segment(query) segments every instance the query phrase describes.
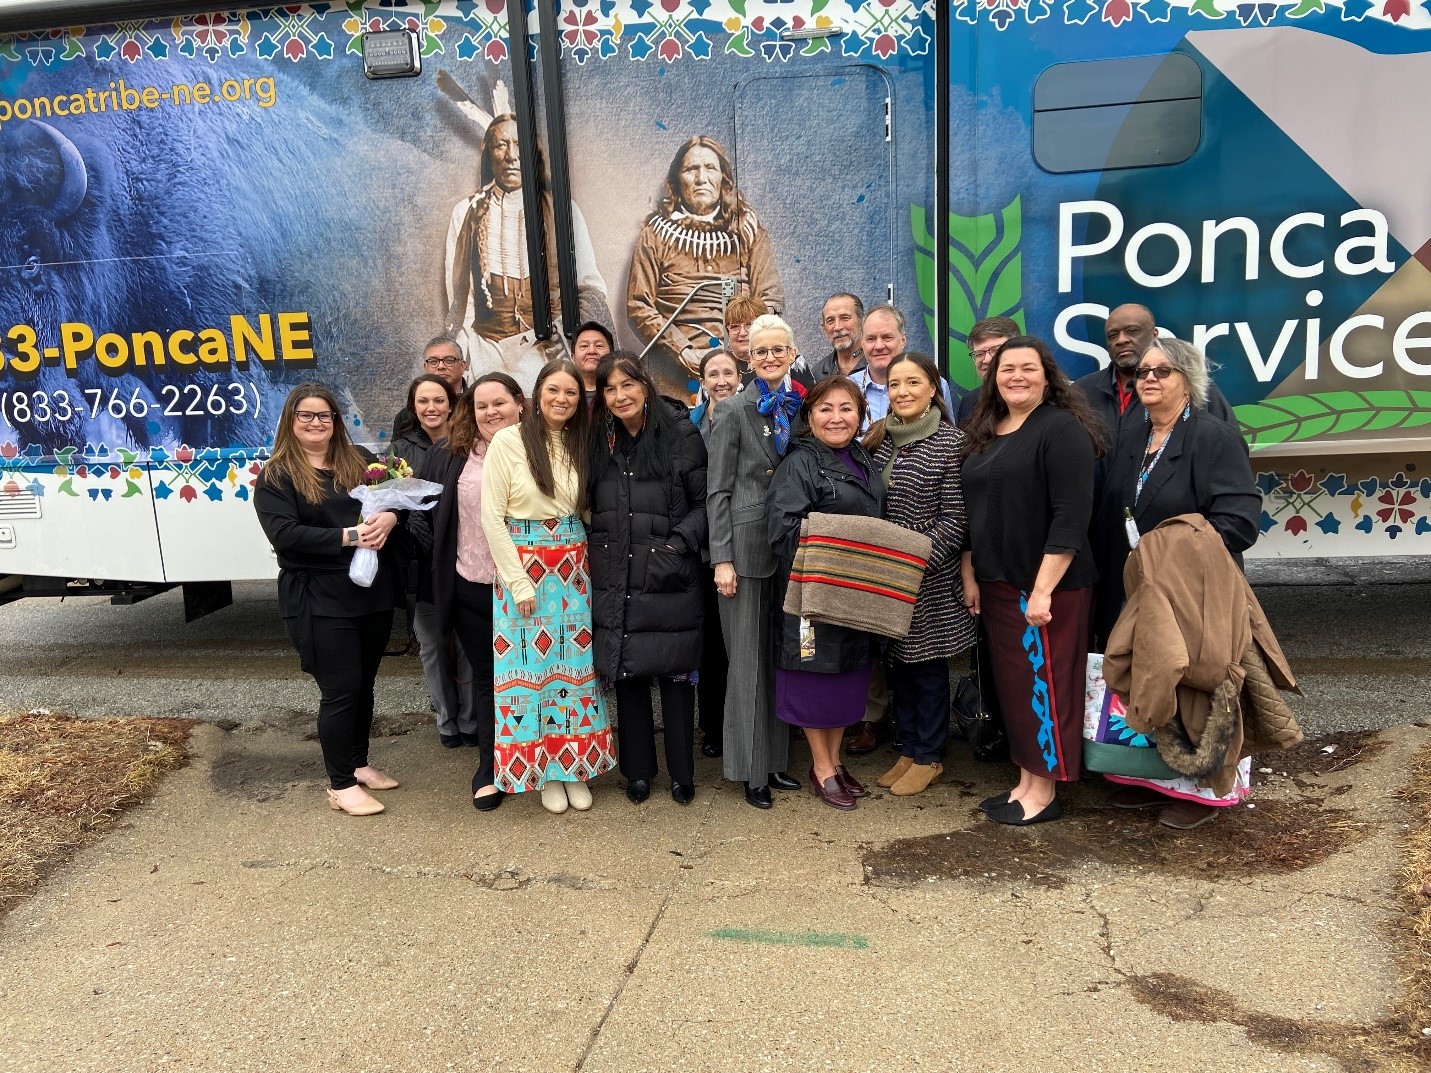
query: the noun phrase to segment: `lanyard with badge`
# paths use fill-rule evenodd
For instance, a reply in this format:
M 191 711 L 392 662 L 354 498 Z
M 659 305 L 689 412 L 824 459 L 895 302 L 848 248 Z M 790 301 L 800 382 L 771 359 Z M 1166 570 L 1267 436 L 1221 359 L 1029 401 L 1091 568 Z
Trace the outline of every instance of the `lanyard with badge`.
M 1144 462 L 1138 471 L 1132 508 L 1124 507 L 1124 519 L 1125 531 L 1130 549 L 1136 549 L 1141 539 L 1133 513 L 1145 484 L 1171 440 L 1174 429 L 1170 428 L 1161 445 L 1154 454 L 1152 447 L 1155 430 L 1151 428 L 1150 417 L 1150 431 L 1144 454 Z M 1190 403 L 1185 406 L 1181 419 L 1185 421 L 1190 417 L 1191 407 Z

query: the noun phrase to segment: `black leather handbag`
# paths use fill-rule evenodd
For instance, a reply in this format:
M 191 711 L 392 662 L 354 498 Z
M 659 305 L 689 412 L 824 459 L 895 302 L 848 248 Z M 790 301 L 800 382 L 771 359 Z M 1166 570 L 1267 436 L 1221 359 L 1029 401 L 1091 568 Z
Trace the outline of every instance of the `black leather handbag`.
M 971 652 L 972 670 L 958 680 L 952 694 L 951 727 L 957 735 L 970 744 L 975 759 L 982 762 L 1002 762 L 1009 758 L 1008 743 L 1002 719 L 990 709 L 984 698 L 984 690 L 991 687 L 985 678 L 983 683 L 977 642 Z

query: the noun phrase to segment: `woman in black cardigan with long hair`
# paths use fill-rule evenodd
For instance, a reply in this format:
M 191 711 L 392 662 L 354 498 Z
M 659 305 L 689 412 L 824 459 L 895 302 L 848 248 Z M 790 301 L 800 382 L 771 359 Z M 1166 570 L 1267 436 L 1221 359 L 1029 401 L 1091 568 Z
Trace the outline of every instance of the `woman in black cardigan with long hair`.
M 1036 338 L 1021 335 L 1007 340 L 996 354 L 969 429 L 969 445 L 962 473 L 970 536 L 961 563 L 966 606 L 984 622 L 1013 761 L 1020 767 L 1020 781 L 1013 791 L 987 799 L 979 806 L 996 822 L 1018 826 L 1058 819 L 1063 810 L 1056 796 L 1057 782 L 1079 779 L 1082 755 L 1082 703 L 1095 570 L 1087 532 L 1093 504 L 1095 458 L 1103 452 L 1103 427 L 1058 365 L 1049 346 Z
M 360 507 L 348 492 L 363 483 L 364 468 L 374 457 L 350 442 L 336 398 L 322 385 L 307 382 L 292 389 L 280 414 L 273 450 L 256 483 L 253 506 L 280 563 L 279 604 L 287 633 L 299 653 L 302 669 L 313 676 L 321 691 L 317 728 L 330 786 L 327 797 L 332 808 L 355 816 L 383 812 L 384 806 L 366 791 L 396 788 L 399 782 L 369 765 L 368 750 L 374 703 L 374 682 L 389 635 L 398 589 L 397 570 L 384 554 L 371 587 L 359 587 L 347 574 L 357 547 L 383 552 L 399 517 L 387 510 L 359 522 Z
M 681 405 L 662 397 L 644 367 L 631 356 L 607 357 L 597 369 L 589 478 L 591 517 L 587 541 L 592 573 L 595 666 L 614 685 L 617 699 L 618 760 L 630 801 L 639 804 L 648 798 L 656 763 L 651 687 L 660 688 L 666 762 L 673 800 L 684 805 L 693 798 L 694 673 L 700 666 L 702 651 L 701 549 L 706 541 L 706 452 L 703 440 Z
M 471 667 L 473 702 L 471 706 L 480 756 L 471 784 L 473 807 L 484 812 L 499 807 L 505 795 L 493 785 L 495 728 L 493 673 L 493 584 L 497 574 L 481 519 L 483 466 L 489 442 L 499 429 L 518 423 L 527 404 L 518 382 L 503 372 L 490 372 L 476 379 L 470 391 L 459 398 L 448 427 L 448 438 L 429 452 L 421 477 L 443 484 L 443 491 L 428 523 L 427 514 L 415 514 L 411 524 L 420 542 L 431 544 L 431 572 L 419 580 L 419 600 L 430 601 L 435 609 L 437 629 L 444 635 L 454 631 Z

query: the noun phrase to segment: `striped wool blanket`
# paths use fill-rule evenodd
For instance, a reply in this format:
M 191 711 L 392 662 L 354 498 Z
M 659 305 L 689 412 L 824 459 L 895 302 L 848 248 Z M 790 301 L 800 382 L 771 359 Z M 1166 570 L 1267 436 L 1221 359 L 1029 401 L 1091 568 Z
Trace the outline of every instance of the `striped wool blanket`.
M 866 517 L 813 513 L 801 524 L 800 537 L 783 606 L 785 613 L 815 622 L 837 625 L 894 638 L 903 638 L 909 631 L 917 595 L 932 549 L 930 538 L 884 520 Z

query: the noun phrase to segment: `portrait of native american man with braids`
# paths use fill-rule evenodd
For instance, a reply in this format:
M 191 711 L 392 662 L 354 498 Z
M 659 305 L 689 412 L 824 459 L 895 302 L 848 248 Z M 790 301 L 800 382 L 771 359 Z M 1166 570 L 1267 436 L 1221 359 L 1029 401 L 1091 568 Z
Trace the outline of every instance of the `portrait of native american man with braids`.
M 736 188 L 732 164 L 722 144 L 704 135 L 689 138 L 677 151 L 668 170 L 658 208 L 643 224 L 633 254 L 628 283 L 627 314 L 643 348 L 661 333 L 647 356 L 648 367 L 661 389 L 681 399 L 687 396 L 702 355 L 724 336 L 722 289 L 714 284 L 723 278 L 736 280 L 736 294 L 759 298 L 773 314 L 783 311 L 784 295 L 768 233 Z M 701 282 L 712 284 L 701 288 L 663 333 L 663 323 Z
M 507 372 L 528 389 L 545 361 L 566 353 L 558 340 L 537 341 L 533 331 L 533 303 L 522 192 L 521 151 L 515 122 L 504 86 L 500 82 L 493 89 L 493 115 L 478 107 L 444 70 L 438 74 L 438 86 L 483 132 L 478 191 L 454 205 L 447 233 L 445 259 L 448 311 L 446 330 L 462 346 L 472 379 L 490 371 Z M 605 281 L 599 271 L 585 220 L 575 203 L 571 205 L 578 294 L 578 323 L 592 321 L 612 325 Z M 545 235 L 549 250 L 552 318 L 561 316 L 554 253 L 550 252 L 555 235 L 550 197 L 544 193 Z

